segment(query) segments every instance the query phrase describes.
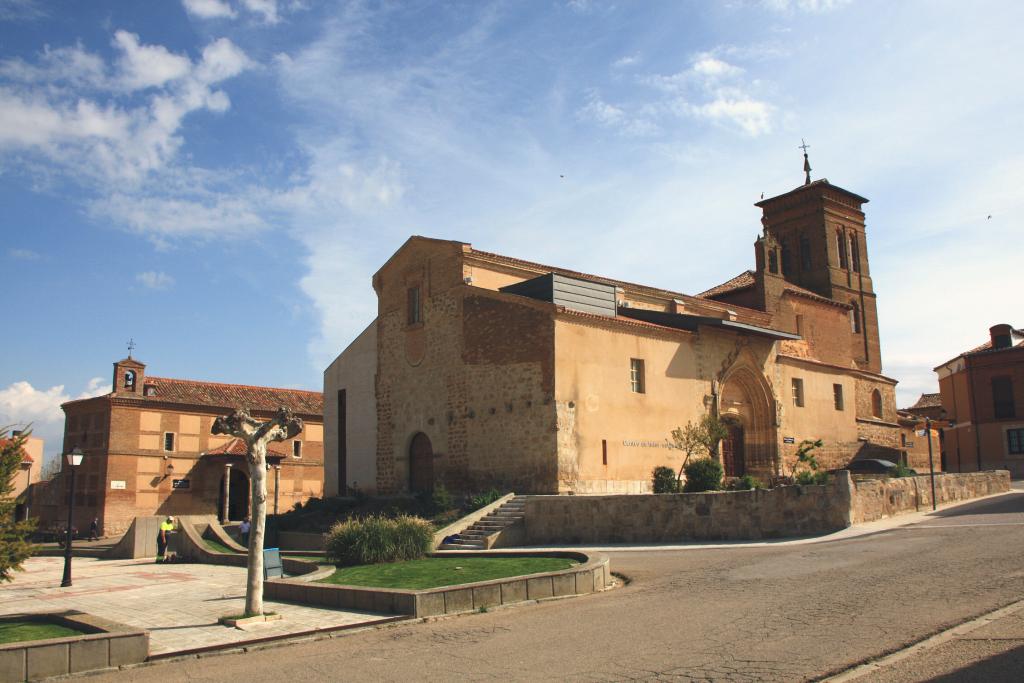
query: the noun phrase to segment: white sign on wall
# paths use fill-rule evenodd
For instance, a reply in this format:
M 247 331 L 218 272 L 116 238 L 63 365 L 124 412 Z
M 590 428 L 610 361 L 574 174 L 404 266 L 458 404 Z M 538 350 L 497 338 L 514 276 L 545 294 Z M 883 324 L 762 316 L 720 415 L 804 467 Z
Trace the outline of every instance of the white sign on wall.
M 123 480 L 111 480 L 111 489 L 117 490 L 121 490 L 126 489 L 126 482 Z

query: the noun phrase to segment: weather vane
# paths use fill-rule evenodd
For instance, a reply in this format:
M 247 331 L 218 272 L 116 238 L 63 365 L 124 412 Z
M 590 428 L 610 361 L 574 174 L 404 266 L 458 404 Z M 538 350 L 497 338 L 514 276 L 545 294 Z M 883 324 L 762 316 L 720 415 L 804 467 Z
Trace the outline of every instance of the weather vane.
M 128 352 L 128 358 L 131 359 L 132 357 L 132 352 L 136 346 L 132 337 L 127 344 Z
M 802 137 L 801 139 L 801 146 L 797 147 L 803 150 L 804 160 L 805 184 L 806 185 L 811 183 L 810 173 L 812 169 L 809 162 L 807 151 L 810 147 Z

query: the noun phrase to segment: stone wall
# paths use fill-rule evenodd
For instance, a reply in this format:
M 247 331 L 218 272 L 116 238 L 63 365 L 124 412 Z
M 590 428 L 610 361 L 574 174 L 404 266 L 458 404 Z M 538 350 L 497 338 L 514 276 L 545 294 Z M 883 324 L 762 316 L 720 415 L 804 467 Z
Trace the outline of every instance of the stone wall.
M 793 486 L 764 490 L 684 494 L 585 496 L 532 496 L 527 498 L 525 510 L 526 544 L 650 542 L 674 542 L 698 540 L 745 540 L 821 534 L 843 529 L 851 523 L 849 517 L 851 484 L 847 473 L 836 477 L 828 486 Z
M 931 508 L 929 476 L 853 481 L 848 471 L 841 471 L 825 486 L 789 486 L 766 490 L 679 494 L 578 496 L 527 496 L 525 508 L 525 545 L 552 544 L 654 543 L 697 541 L 753 540 L 826 534 L 855 524 Z M 976 473 L 936 475 L 936 492 L 939 505 L 1010 491 L 1010 477 L 1006 470 Z
M 856 480 L 853 485 L 851 520 L 854 524 L 872 521 L 904 513 L 931 509 L 931 488 L 928 474 L 912 477 L 885 479 Z M 955 474 L 935 474 L 936 503 L 943 504 L 1010 491 L 1010 472 L 1003 470 L 973 473 Z

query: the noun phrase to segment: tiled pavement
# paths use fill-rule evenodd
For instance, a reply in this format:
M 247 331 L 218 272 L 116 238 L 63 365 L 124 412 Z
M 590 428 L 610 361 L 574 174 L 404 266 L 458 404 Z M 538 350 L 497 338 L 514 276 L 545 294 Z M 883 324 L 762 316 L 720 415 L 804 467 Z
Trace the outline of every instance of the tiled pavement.
M 244 607 L 245 568 L 198 564 L 157 564 L 150 560 L 103 560 L 76 557 L 73 561 L 73 587 L 60 588 L 64 559 L 55 557 L 34 557 L 25 562 L 25 572 L 16 572 L 12 583 L 0 584 L 0 613 L 56 611 L 73 609 L 150 631 L 150 654 L 164 654 L 318 629 L 360 624 L 392 616 L 378 613 L 349 610 L 333 610 L 267 601 L 264 610 L 281 613 L 283 620 L 258 625 L 247 632 L 217 624 L 217 617 L 242 613 Z

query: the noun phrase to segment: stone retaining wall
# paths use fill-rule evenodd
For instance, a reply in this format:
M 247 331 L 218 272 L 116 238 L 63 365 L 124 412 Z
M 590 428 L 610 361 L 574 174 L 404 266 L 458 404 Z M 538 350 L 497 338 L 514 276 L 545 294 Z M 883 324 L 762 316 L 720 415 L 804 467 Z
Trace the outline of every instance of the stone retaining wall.
M 932 502 L 930 479 L 929 474 L 895 479 L 867 479 L 855 481 L 851 520 L 854 524 L 872 521 L 904 513 L 930 509 Z M 947 503 L 966 500 L 1010 491 L 1010 473 L 1005 470 L 957 474 L 944 473 L 935 475 L 936 498 L 939 505 Z
M 821 535 L 855 524 L 931 507 L 930 483 L 927 475 L 894 479 L 852 481 L 849 471 L 842 470 L 832 476 L 829 484 L 822 486 L 788 486 L 767 490 L 651 495 L 527 496 L 525 507 L 525 545 L 631 543 L 748 540 Z M 1007 471 L 935 475 L 938 504 L 971 499 L 1010 490 L 1010 477 Z
M 531 496 L 526 499 L 525 512 L 526 544 L 672 542 L 699 540 L 747 540 L 828 533 L 849 526 L 849 474 L 845 473 L 826 486 L 791 486 L 765 490 L 643 495 L 561 496 Z
M 423 590 L 386 589 L 306 582 L 299 579 L 271 579 L 264 584 L 265 598 L 330 608 L 363 610 L 422 617 L 466 612 L 524 601 L 585 594 L 603 590 L 612 583 L 608 557 L 601 555 L 591 555 L 575 552 L 548 552 L 538 553 L 511 552 L 507 553 L 487 553 L 486 557 L 507 557 L 524 556 L 565 557 L 582 563 L 566 570 Z M 458 557 L 460 553 L 437 552 L 431 555 L 437 557 Z
M 67 611 L 58 613 L 41 613 L 4 615 L 3 620 L 43 621 L 60 624 L 85 632 L 85 634 L 63 638 L 18 642 L 0 645 L 0 682 L 33 680 L 144 662 L 148 656 L 149 634 L 145 631 L 76 611 Z

